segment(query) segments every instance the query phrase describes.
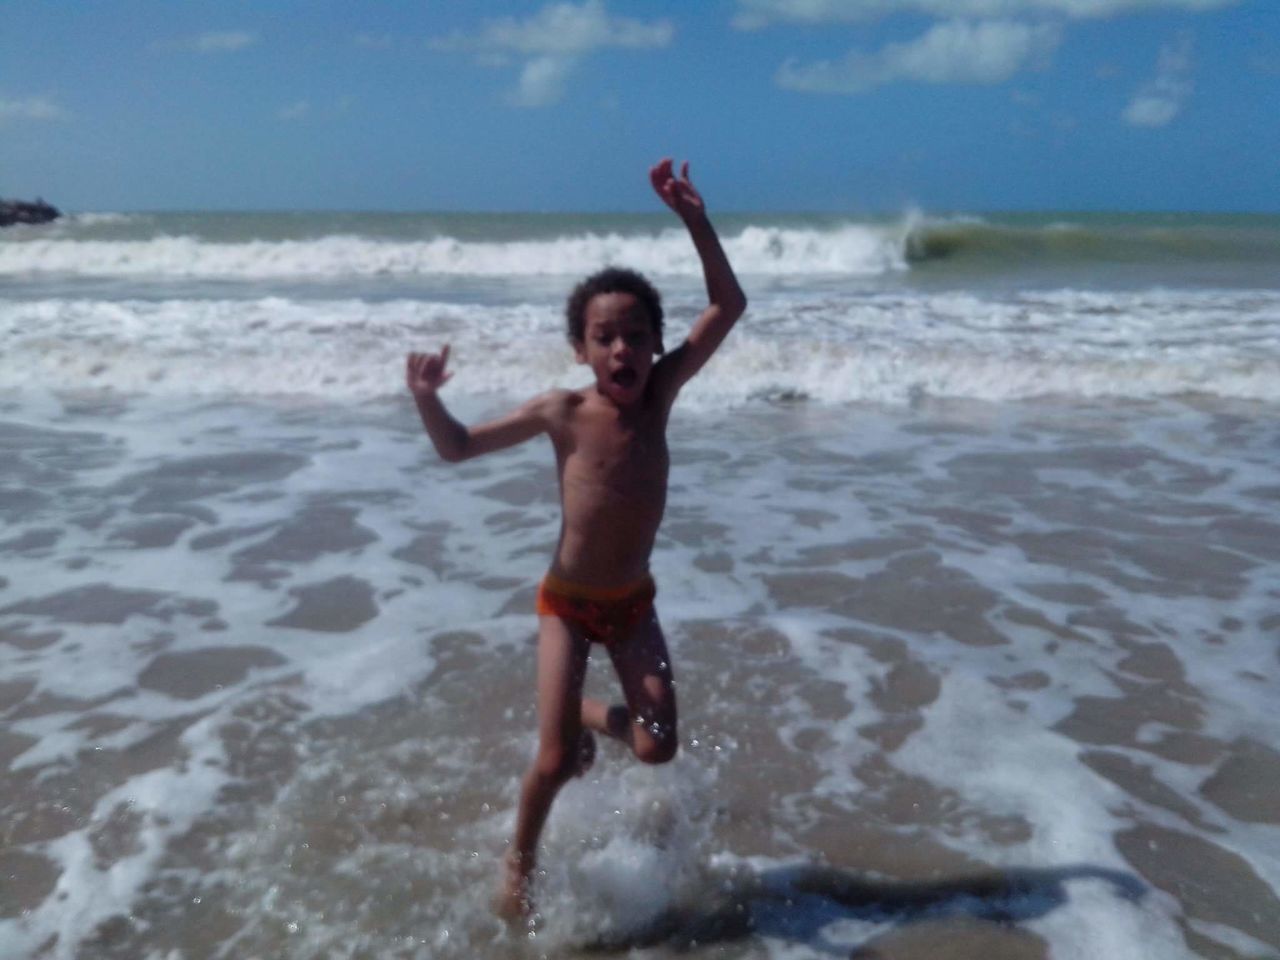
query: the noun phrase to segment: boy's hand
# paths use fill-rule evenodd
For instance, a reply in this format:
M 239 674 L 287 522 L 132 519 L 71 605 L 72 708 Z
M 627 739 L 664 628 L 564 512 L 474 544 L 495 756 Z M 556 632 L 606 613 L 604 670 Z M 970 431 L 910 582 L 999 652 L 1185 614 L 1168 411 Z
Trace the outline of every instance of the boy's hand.
M 689 165 L 686 160 L 682 165 L 680 177 L 675 176 L 672 169 L 673 161 L 669 158 L 664 158 L 651 168 L 650 177 L 654 190 L 664 202 L 686 222 L 692 217 L 705 215 L 704 201 L 689 178 Z
M 449 346 L 445 345 L 439 354 L 409 353 L 407 360 L 406 378 L 408 389 L 417 397 L 433 395 L 451 378 L 452 374 L 445 371 L 449 355 Z

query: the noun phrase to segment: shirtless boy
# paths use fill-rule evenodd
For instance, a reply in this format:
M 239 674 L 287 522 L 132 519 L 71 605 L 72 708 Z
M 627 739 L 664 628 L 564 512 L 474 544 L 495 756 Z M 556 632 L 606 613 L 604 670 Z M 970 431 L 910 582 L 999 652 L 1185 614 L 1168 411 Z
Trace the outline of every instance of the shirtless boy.
M 710 302 L 680 347 L 663 353 L 661 300 L 645 279 L 629 271 L 608 269 L 585 280 L 568 302 L 569 337 L 578 362 L 590 366 L 595 383 L 579 390 L 553 390 L 534 398 L 504 417 L 469 428 L 452 417 L 438 396 L 447 379 L 448 345 L 437 354 L 409 354 L 406 380 L 431 441 L 442 458 L 455 463 L 548 434 L 556 454 L 562 512 L 560 539 L 538 594 L 537 695 L 539 750 L 523 781 L 513 842 L 506 856 L 498 910 L 510 918 L 530 915 L 530 887 L 539 838 L 555 795 L 571 776 L 581 774 L 594 758 L 594 731 L 624 742 L 643 763 L 667 763 L 677 750 L 677 712 L 670 658 L 654 608 L 649 559 L 665 506 L 669 463 L 666 434 L 669 411 L 681 387 L 707 362 L 744 310 L 747 303 L 685 166 L 677 177 L 668 158 L 649 171 L 654 191 L 684 221 L 701 261 Z M 608 705 L 581 695 L 590 643 L 599 641 L 610 654 L 626 704 Z

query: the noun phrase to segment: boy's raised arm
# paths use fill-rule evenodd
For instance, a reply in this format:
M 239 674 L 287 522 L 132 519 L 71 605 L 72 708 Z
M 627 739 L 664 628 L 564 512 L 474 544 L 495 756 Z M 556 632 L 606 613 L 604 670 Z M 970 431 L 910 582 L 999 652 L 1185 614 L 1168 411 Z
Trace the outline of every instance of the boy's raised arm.
M 655 192 L 684 222 L 700 258 L 710 303 L 695 323 L 686 341 L 660 364 L 670 368 L 677 388 L 701 369 L 745 310 L 747 301 L 707 214 L 704 201 L 690 180 L 688 162 L 683 163 L 679 178 L 674 175 L 671 159 L 665 158 L 651 169 L 650 178 Z
M 536 436 L 547 428 L 548 397 L 537 397 L 506 416 L 470 429 L 452 416 L 438 396 L 438 390 L 453 376 L 446 369 L 450 348 L 447 344 L 439 354 L 411 353 L 407 357 L 406 379 L 425 429 L 442 459 L 449 462 L 457 462 L 515 445 Z

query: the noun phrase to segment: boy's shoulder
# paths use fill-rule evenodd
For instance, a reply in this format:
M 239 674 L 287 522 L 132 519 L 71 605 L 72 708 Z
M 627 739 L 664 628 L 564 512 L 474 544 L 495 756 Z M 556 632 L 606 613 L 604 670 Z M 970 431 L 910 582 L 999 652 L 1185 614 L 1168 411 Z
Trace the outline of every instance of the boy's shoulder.
M 525 408 L 550 421 L 563 419 L 586 400 L 586 391 L 556 388 L 535 396 L 525 403 Z

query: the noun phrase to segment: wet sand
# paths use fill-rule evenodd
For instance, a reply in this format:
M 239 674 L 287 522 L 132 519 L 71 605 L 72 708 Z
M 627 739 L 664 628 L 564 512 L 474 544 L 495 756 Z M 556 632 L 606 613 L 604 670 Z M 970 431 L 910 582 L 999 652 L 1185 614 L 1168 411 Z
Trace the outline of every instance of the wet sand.
M 653 563 L 682 698 L 681 754 L 671 766 L 643 769 L 607 744 L 592 774 L 564 790 L 548 832 L 535 937 L 504 929 L 485 908 L 533 740 L 532 589 L 557 534 L 551 456 L 540 447 L 451 469 L 429 455 L 405 406 L 192 404 L 177 411 L 146 403 L 12 399 L 0 405 L 0 877 L 0 957 L 518 957 L 634 950 L 640 957 L 1200 957 L 1242 960 L 1280 952 L 1280 726 L 1268 706 L 1280 677 L 1274 415 L 1267 407 L 1199 403 L 939 405 L 907 411 L 765 407 L 737 416 L 688 416 L 673 426 L 671 503 Z M 605 696 L 613 689 L 606 657 L 595 657 L 589 688 Z

